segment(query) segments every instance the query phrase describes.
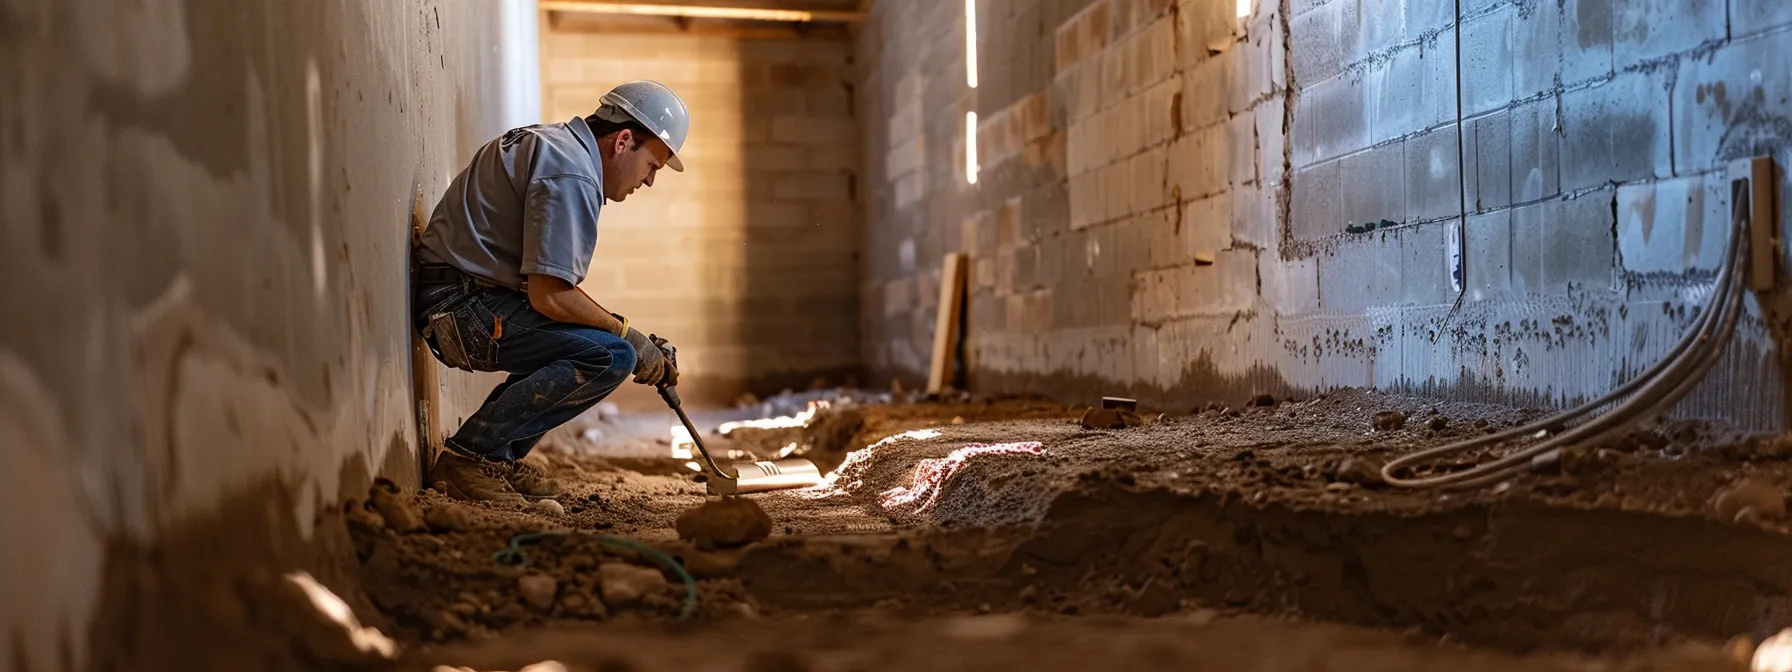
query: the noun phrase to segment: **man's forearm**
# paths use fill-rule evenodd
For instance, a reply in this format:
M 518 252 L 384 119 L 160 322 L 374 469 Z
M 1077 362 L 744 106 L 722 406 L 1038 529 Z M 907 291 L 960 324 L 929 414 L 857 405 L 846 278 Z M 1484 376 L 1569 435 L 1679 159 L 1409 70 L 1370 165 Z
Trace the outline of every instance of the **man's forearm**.
M 612 313 L 599 304 L 579 287 L 574 286 L 573 289 L 578 299 L 570 302 L 585 306 L 589 315 L 580 315 L 584 320 L 577 322 L 620 336 L 625 336 L 626 324 Z
M 531 276 L 529 293 L 532 307 L 553 320 L 592 327 L 620 336 L 625 335 L 625 324 L 600 305 L 580 288 L 557 278 L 546 276 Z

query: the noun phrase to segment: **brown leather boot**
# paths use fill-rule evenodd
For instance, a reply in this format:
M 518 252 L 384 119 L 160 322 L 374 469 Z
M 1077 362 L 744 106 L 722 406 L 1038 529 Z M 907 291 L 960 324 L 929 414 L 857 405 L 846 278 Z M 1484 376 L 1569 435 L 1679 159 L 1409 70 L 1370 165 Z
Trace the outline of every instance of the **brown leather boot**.
M 458 499 L 507 503 L 522 503 L 527 501 L 511 487 L 506 477 L 509 470 L 505 464 L 467 456 L 450 449 L 441 451 L 431 468 L 428 477 L 431 483 L 443 485 L 447 494 Z
M 512 464 L 506 475 L 508 482 L 515 491 L 526 497 L 541 498 L 550 498 L 559 496 L 564 492 L 558 482 L 548 477 L 534 466 L 522 461 Z

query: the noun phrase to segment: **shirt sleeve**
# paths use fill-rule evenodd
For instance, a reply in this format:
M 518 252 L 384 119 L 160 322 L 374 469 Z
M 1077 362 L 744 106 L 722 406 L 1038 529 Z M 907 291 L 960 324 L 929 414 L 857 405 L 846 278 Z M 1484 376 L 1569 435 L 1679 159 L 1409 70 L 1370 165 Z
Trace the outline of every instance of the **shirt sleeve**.
M 541 274 L 561 278 L 576 286 L 586 274 L 595 242 L 596 221 L 599 207 L 596 185 L 584 176 L 568 174 L 549 176 L 532 180 L 526 190 L 521 275 Z

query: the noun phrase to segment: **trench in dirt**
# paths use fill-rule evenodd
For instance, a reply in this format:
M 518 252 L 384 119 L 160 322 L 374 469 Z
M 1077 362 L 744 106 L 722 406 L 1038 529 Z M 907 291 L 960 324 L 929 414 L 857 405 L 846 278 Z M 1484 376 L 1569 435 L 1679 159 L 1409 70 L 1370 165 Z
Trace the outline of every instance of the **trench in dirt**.
M 1633 650 L 1668 643 L 1679 636 L 1718 641 L 1739 633 L 1768 636 L 1789 616 L 1792 570 L 1783 561 L 1792 547 L 1781 535 L 1717 522 L 1618 511 L 1572 510 L 1519 501 L 1410 516 L 1384 513 L 1342 514 L 1277 505 L 1261 506 L 1225 495 L 1133 490 L 1113 484 L 1098 484 L 1060 499 L 1037 534 L 971 532 L 784 540 L 751 550 L 739 569 L 747 592 L 763 604 L 791 610 L 837 609 L 879 603 L 933 612 L 1039 610 L 1064 614 L 1120 613 L 1153 617 L 1201 606 L 1264 614 L 1285 614 L 1379 628 L 1414 629 L 1505 649 Z
M 783 492 L 748 496 L 770 513 L 773 535 L 740 549 L 698 549 L 671 533 L 677 513 L 704 501 L 701 484 L 653 460 L 627 466 L 562 450 L 550 464 L 569 489 L 567 511 L 553 514 L 450 504 L 433 492 L 408 495 L 431 522 L 428 529 L 399 533 L 362 514 L 355 536 L 364 590 L 398 633 L 415 642 L 452 642 L 566 624 L 671 623 L 682 606 L 679 582 L 625 603 L 610 598 L 601 579 L 604 565 L 652 566 L 651 558 L 584 538 L 550 539 L 529 548 L 529 567 L 500 567 L 489 556 L 519 532 L 572 527 L 645 541 L 667 552 L 698 577 L 697 628 L 717 628 L 742 620 L 871 610 L 915 617 L 992 612 L 1158 617 L 1194 611 L 1278 615 L 1424 633 L 1507 650 L 1638 651 L 1687 639 L 1713 643 L 1741 633 L 1763 638 L 1792 620 L 1792 544 L 1779 521 L 1745 524 L 1714 520 L 1701 509 L 1711 492 L 1741 475 L 1792 484 L 1792 450 L 1751 451 L 1762 442 L 1685 426 L 1656 428 L 1548 476 L 1521 476 L 1497 491 L 1453 496 L 1341 484 L 1341 462 L 1398 454 L 1521 421 L 1535 413 L 1372 394 L 1343 395 L 1239 413 L 1223 411 L 1116 432 L 1076 427 L 1074 410 L 1029 403 L 869 409 L 767 434 L 778 445 L 797 435 L 817 461 L 839 463 L 853 481 L 824 497 Z M 934 493 L 938 504 L 927 512 L 893 512 L 877 495 L 962 446 L 1037 440 L 1046 457 L 1003 455 L 970 460 Z M 1393 432 L 1363 432 L 1373 413 L 1388 408 L 1450 420 Z M 847 460 L 846 451 L 919 426 L 935 428 L 937 436 L 882 445 Z M 529 575 L 552 577 L 546 598 L 523 595 L 518 585 Z M 442 527 L 437 511 L 459 510 L 465 519 Z

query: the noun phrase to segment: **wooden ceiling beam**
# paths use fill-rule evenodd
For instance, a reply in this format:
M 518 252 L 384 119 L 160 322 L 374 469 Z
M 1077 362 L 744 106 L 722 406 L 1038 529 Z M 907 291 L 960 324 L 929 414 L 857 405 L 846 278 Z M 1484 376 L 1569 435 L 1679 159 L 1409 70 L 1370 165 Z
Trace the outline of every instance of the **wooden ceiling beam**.
M 727 37 L 743 39 L 837 39 L 847 37 L 844 26 L 837 24 L 823 24 L 805 28 L 790 24 L 726 22 L 694 20 L 689 26 L 681 26 L 669 19 L 662 23 L 633 23 L 619 25 L 593 20 L 580 21 L 570 18 L 555 26 L 553 30 L 570 33 L 634 35 L 655 34 L 703 36 L 708 37 Z M 565 16 L 556 12 L 552 16 Z
M 862 11 L 777 9 L 716 6 L 611 2 L 585 0 L 540 0 L 539 6 L 542 10 L 573 13 L 648 16 L 684 17 L 691 19 L 726 19 L 767 21 L 793 23 L 856 23 L 865 21 L 869 13 Z

